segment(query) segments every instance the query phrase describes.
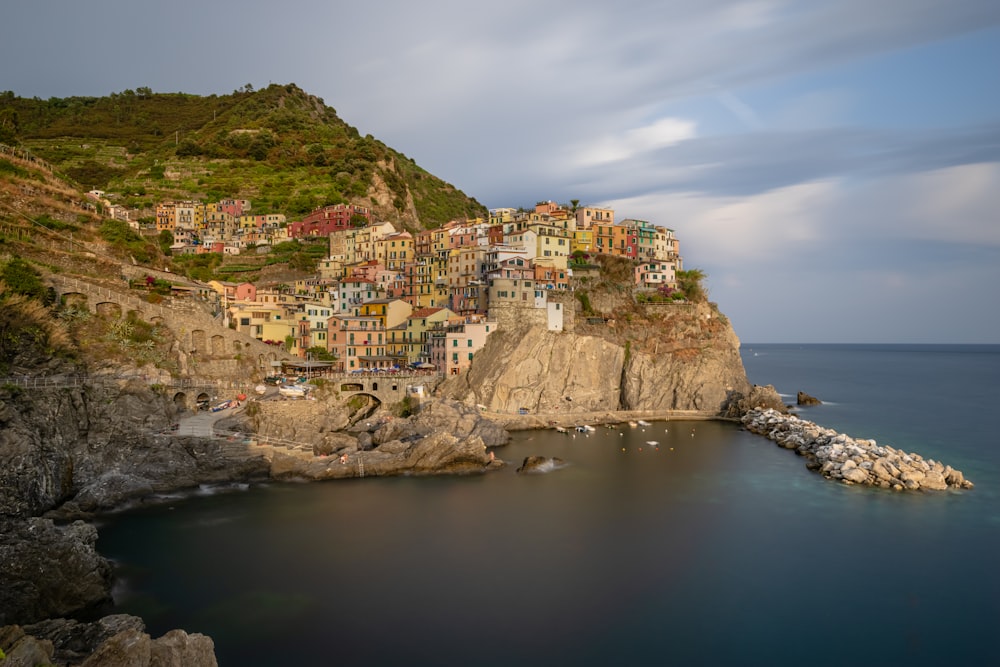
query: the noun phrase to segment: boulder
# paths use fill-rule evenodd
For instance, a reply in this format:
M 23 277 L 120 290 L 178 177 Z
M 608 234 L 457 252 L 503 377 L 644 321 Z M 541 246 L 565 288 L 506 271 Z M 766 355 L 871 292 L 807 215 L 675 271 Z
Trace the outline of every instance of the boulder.
M 841 474 L 843 479 L 855 483 L 860 484 L 865 483 L 868 479 L 868 475 L 866 471 L 857 467 L 852 467 L 850 468 L 842 469 Z
M 529 456 L 524 459 L 521 466 L 515 471 L 520 474 L 529 474 L 546 473 L 566 466 L 566 462 L 557 457 Z
M 78 664 L 88 657 L 103 643 L 112 637 L 126 630 L 133 629 L 143 632 L 145 627 L 141 618 L 129 615 L 118 614 L 106 616 L 94 622 L 86 623 L 75 620 L 62 618 L 46 620 L 24 627 L 24 631 L 36 639 L 48 641 L 54 647 L 53 662 L 57 664 Z
M 477 408 L 453 400 L 443 399 L 432 399 L 425 402 L 418 413 L 405 419 L 393 419 L 381 425 L 371 436 L 373 444 L 377 445 L 395 440 L 417 439 L 438 432 L 449 433 L 460 439 L 476 436 L 488 447 L 495 447 L 508 443 L 509 437 L 507 431 L 498 423 L 483 417 Z
M 813 406 L 823 404 L 820 400 L 804 392 L 800 391 L 797 394 L 797 405 L 802 406 Z
M 18 626 L 0 627 L 0 656 L 0 661 L 4 666 L 17 667 L 33 667 L 37 665 L 48 665 L 52 664 L 54 649 L 51 642 L 40 640 L 25 633 L 23 629 Z
M 920 482 L 921 488 L 935 490 L 946 490 L 948 485 L 944 477 L 940 472 L 932 471 L 927 473 Z

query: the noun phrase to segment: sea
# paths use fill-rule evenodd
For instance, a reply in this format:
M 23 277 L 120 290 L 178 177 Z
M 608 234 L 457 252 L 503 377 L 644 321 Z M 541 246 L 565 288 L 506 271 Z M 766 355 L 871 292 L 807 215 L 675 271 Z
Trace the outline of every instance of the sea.
M 867 438 L 949 464 L 976 484 L 973 490 L 902 492 L 843 485 L 806 470 L 803 458 L 731 423 L 673 421 L 564 434 L 551 430 L 520 432 L 495 453 L 509 465 L 499 471 L 475 476 L 380 478 L 208 488 L 164 499 L 162 504 L 110 515 L 99 524 L 99 550 L 117 564 L 116 612 L 140 615 L 154 638 L 174 628 L 212 636 L 220 665 L 594 666 L 615 665 L 1000 665 L 1000 445 L 993 419 L 1000 394 L 1000 345 L 832 345 L 744 344 L 741 351 L 750 382 L 773 385 L 792 405 L 799 390 L 821 399 L 819 406 L 798 409 L 799 416 L 855 437 Z M 531 455 L 557 457 L 565 463 L 541 474 L 521 475 L 515 469 Z

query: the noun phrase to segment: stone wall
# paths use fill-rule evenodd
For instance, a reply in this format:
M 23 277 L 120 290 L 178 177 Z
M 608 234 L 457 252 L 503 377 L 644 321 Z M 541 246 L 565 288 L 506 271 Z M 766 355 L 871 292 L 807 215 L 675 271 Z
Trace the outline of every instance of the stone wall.
M 176 340 L 175 351 L 181 376 L 204 376 L 227 380 L 245 379 L 249 373 L 268 374 L 273 361 L 293 359 L 283 348 L 269 345 L 235 330 L 222 326 L 222 317 L 214 317 L 208 312 L 209 304 L 195 299 L 165 297 L 161 303 L 153 304 L 131 293 L 111 288 L 108 283 L 98 284 L 52 273 L 46 280 L 61 295 L 82 295 L 92 313 L 111 313 L 110 304 L 118 305 L 118 317 L 130 311 L 136 311 L 143 320 L 167 326 L 173 333 Z

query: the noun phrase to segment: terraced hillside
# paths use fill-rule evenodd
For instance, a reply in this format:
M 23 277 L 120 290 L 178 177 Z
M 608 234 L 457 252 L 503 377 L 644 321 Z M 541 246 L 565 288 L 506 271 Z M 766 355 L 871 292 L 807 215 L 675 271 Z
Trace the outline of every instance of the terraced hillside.
M 20 98 L 8 91 L 0 94 L 0 111 L 7 143 L 17 142 L 53 165 L 60 174 L 86 190 L 96 188 L 117 194 L 116 203 L 143 210 L 164 199 L 198 199 L 209 201 L 227 198 L 250 199 L 257 213 L 284 213 L 291 221 L 320 206 L 342 202 L 370 207 L 378 217 L 408 229 L 434 228 L 451 219 L 485 215 L 485 207 L 461 191 L 422 169 L 411 159 L 345 123 L 322 100 L 289 83 L 260 90 L 242 89 L 227 95 L 201 96 L 157 93 L 141 88 L 103 97 L 35 99 Z

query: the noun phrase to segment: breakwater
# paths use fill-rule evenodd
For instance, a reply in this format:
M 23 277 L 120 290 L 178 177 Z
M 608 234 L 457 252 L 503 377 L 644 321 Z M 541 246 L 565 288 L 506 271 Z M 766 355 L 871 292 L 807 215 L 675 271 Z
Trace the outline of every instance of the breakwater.
M 869 439 L 856 439 L 791 415 L 771 409 L 753 409 L 742 416 L 742 422 L 749 431 L 766 437 L 784 448 L 794 450 L 807 459 L 807 467 L 830 479 L 851 483 L 897 490 L 943 490 L 950 488 L 972 489 L 973 483 L 965 479 L 962 472 L 940 462 L 877 443 Z

